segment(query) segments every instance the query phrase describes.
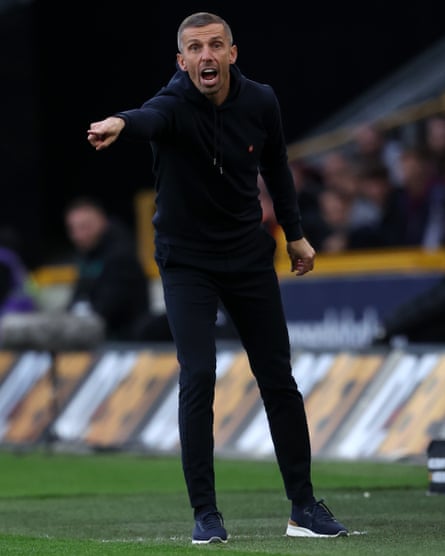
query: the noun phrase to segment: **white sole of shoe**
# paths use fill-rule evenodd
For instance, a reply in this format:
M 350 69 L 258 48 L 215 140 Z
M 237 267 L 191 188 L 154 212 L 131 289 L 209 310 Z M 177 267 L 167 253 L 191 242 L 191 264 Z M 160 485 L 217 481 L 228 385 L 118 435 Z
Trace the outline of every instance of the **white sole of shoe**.
M 300 537 L 323 538 L 336 538 L 344 536 L 348 536 L 348 532 L 344 530 L 340 530 L 337 534 L 333 535 L 320 534 L 306 528 L 295 526 L 289 523 L 286 530 L 286 536 L 293 537 Z
M 221 543 L 225 544 L 229 541 L 223 539 L 220 537 L 214 536 L 207 540 L 200 540 L 192 539 L 192 544 L 204 544 L 217 543 Z

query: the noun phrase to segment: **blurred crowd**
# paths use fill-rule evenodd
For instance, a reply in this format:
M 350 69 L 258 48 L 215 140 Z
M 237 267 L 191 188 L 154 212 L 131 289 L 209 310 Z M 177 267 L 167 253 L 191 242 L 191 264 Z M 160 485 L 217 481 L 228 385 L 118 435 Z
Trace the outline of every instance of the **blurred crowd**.
M 304 160 L 289 161 L 299 201 L 305 234 L 318 253 L 336 253 L 348 250 L 393 247 L 419 247 L 427 249 L 436 249 L 445 245 L 445 115 L 436 115 L 425 120 L 416 139 L 408 144 L 384 131 L 376 125 L 366 124 L 358 126 L 351 134 L 351 139 L 347 145 L 328 151 L 315 162 Z M 259 184 L 263 206 L 264 224 L 271 232 L 275 231 L 276 223 L 271 200 L 259 176 Z
M 318 253 L 340 253 L 345 251 L 409 247 L 432 250 L 445 247 L 445 115 L 440 114 L 424 119 L 417 127 L 417 132 L 407 141 L 370 123 L 358 126 L 352 132 L 348 144 L 324 153 L 318 159 L 289 161 L 298 197 L 305 234 Z M 409 299 L 383 318 L 379 329 L 371 344 L 389 344 L 398 339 L 410 342 L 445 342 L 445 276 L 431 288 Z M 263 209 L 263 223 L 274 236 L 277 228 L 272 202 L 260 176 L 259 186 Z

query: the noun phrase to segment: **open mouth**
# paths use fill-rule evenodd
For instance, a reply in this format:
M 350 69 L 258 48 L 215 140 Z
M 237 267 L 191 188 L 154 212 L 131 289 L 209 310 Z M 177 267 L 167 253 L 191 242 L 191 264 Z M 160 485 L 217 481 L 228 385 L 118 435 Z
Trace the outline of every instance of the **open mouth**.
M 202 81 L 208 84 L 212 84 L 215 80 L 217 76 L 217 71 L 211 68 L 207 68 L 201 71 L 201 77 Z

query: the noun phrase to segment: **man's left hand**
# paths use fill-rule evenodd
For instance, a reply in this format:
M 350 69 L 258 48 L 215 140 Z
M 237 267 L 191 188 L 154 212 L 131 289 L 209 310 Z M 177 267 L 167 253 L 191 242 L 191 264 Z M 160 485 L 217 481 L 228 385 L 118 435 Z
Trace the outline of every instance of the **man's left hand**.
M 298 240 L 287 242 L 287 249 L 291 262 L 291 271 L 296 273 L 296 275 L 303 275 L 314 269 L 315 251 L 308 241 L 304 237 Z

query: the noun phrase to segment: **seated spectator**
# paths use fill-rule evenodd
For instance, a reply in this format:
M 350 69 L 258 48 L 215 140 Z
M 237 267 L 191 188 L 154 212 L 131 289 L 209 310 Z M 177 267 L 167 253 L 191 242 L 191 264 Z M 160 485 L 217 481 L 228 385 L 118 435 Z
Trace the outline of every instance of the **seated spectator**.
M 374 345 L 383 344 L 387 344 L 396 338 L 402 339 L 414 343 L 441 343 L 445 342 L 445 277 L 435 285 L 399 306 L 388 316 L 384 320 L 381 329 L 373 341 Z
M 444 242 L 445 202 L 445 184 L 443 180 L 438 178 L 434 172 L 428 159 L 420 149 L 411 148 L 404 150 L 401 156 L 402 188 L 399 203 L 399 209 L 406 223 L 404 239 L 404 244 L 408 246 L 417 246 L 432 249 L 440 247 Z
M 445 116 L 441 114 L 442 115 L 436 115 L 426 119 L 425 124 L 425 135 L 423 144 L 420 148 L 424 151 L 425 155 L 432 167 L 432 171 L 440 181 L 445 181 Z
M 328 187 L 319 194 L 318 203 L 318 210 L 305 220 L 305 232 L 308 239 L 317 252 L 334 253 L 341 252 L 347 249 L 351 217 L 351 198 L 343 192 L 333 187 Z
M 363 123 L 354 129 L 352 135 L 352 142 L 349 151 L 349 155 L 352 162 L 360 168 L 364 166 L 381 164 L 386 167 L 388 171 L 391 183 L 396 186 L 400 184 L 401 176 L 400 159 L 402 148 L 400 142 L 393 139 L 389 139 L 385 134 L 382 129 L 375 124 L 369 123 Z
M 294 161 L 288 164 L 294 181 L 300 211 L 303 218 L 307 215 L 312 216 L 313 212 L 318 210 L 318 196 L 323 188 L 321 177 L 316 168 L 305 164 L 300 161 Z M 279 227 L 275 215 L 272 200 L 261 175 L 259 173 L 257 182 L 259 190 L 259 198 L 261 203 L 263 214 L 263 226 L 274 236 Z
M 399 209 L 400 188 L 394 186 L 390 179 L 389 171 L 381 162 L 365 164 L 358 172 L 359 193 L 363 203 L 367 204 L 375 210 L 376 220 L 358 223 L 349 235 L 348 247 L 352 249 L 356 248 L 360 249 L 373 248 L 396 247 L 404 245 L 404 238 L 406 223 L 402 213 Z
M 319 169 L 323 181 L 320 186 L 312 210 L 304 214 L 304 223 L 306 234 L 315 249 L 321 252 L 340 252 L 348 249 L 350 245 L 350 234 L 358 227 L 375 225 L 379 218 L 379 210 L 374 204 L 360 196 L 359 181 L 356 168 L 344 153 L 339 150 L 329 151 L 322 159 Z
M 325 155 L 321 162 L 321 173 L 323 180 L 323 188 L 336 190 L 349 200 L 349 224 L 350 228 L 370 222 L 375 222 L 377 218 L 377 213 L 375 207 L 369 203 L 365 202 L 359 194 L 359 184 L 357 176 L 357 168 L 346 155 L 345 153 L 339 150 L 334 150 Z
M 351 194 L 351 188 L 355 189 L 354 185 L 351 181 L 351 176 L 354 168 L 350 160 L 342 150 L 333 150 L 326 153 L 322 158 L 319 167 L 320 176 L 324 188 L 335 188 L 343 191 L 344 193 Z
M 21 256 L 20 249 L 20 243 L 18 235 L 12 228 L 5 227 L 0 230 L 0 317 L 12 313 L 22 313 L 33 312 L 38 309 L 38 304 L 37 293 Z
M 172 340 L 166 314 L 156 315 L 152 310 L 150 295 L 149 281 L 138 258 L 136 246 L 130 233 L 122 224 L 108 216 L 104 208 L 95 200 L 88 198 L 77 198 L 68 205 L 65 211 L 65 222 L 68 235 L 76 249 L 78 278 L 74 285 L 67 309 L 79 314 L 90 310 L 103 318 L 106 326 L 106 339 L 118 341 L 138 340 L 157 341 L 168 341 Z

